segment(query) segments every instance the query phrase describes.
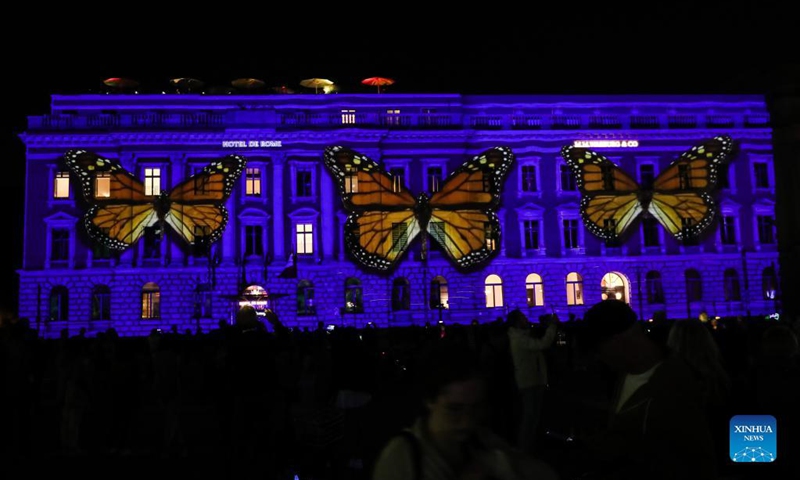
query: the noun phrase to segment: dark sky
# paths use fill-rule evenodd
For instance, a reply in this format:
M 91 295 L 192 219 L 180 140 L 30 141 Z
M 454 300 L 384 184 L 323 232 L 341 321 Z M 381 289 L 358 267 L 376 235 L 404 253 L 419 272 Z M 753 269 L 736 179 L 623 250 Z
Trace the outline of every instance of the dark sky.
M 11 250 L 0 259 L 0 273 L 4 279 L 0 304 L 15 307 L 13 269 L 20 267 L 21 221 L 15 220 L 22 211 L 24 149 L 16 135 L 25 130 L 26 115 L 46 113 L 51 93 L 81 93 L 100 89 L 106 77 L 126 77 L 139 80 L 144 90 L 159 91 L 171 77 L 194 77 L 213 85 L 224 85 L 237 78 L 250 77 L 264 80 L 268 86 L 284 85 L 301 91 L 298 81 L 316 76 L 333 80 L 343 92 L 371 92 L 359 80 L 372 76 L 387 76 L 396 80 L 390 91 L 398 93 L 438 92 L 487 94 L 698 93 L 768 93 L 788 64 L 800 64 L 789 13 L 761 2 L 626 3 L 609 1 L 582 5 L 578 2 L 520 3 L 508 8 L 501 3 L 440 4 L 437 14 L 406 3 L 383 2 L 353 10 L 331 3 L 294 3 L 286 7 L 242 2 L 193 4 L 182 2 L 178 12 L 135 2 L 111 3 L 90 12 L 44 10 L 42 4 L 25 5 L 0 36 L 6 50 L 2 58 L 6 111 L 3 121 L 4 174 L 0 176 L 0 189 L 14 225 Z

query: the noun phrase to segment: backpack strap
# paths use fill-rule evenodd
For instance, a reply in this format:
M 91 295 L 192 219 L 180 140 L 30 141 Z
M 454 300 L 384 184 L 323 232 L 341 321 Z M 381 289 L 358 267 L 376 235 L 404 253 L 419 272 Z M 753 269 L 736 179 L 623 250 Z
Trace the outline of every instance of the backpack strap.
M 420 480 L 422 476 L 422 460 L 421 456 L 422 454 L 419 441 L 412 431 L 405 430 L 401 430 L 398 436 L 404 437 L 411 448 L 414 476 L 413 480 Z

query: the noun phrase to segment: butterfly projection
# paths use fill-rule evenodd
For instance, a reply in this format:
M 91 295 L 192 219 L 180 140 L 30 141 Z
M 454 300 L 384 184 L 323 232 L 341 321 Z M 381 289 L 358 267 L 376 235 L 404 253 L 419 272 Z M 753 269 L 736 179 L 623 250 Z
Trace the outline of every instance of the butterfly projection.
M 494 147 L 472 158 L 450 174 L 441 184 L 440 189 L 429 196 L 423 192 L 415 198 L 399 180 L 386 171 L 375 161 L 349 148 L 342 146 L 332 146 L 325 149 L 325 164 L 338 185 L 344 207 L 349 213 L 345 226 L 345 242 L 348 250 L 365 267 L 379 271 L 388 271 L 397 264 L 417 236 L 421 236 L 422 259 L 426 254 L 426 235 L 432 237 L 458 268 L 467 269 L 483 264 L 496 255 L 500 239 L 500 224 L 495 210 L 499 203 L 503 182 L 515 158 L 508 147 Z
M 711 195 L 716 185 L 720 170 L 729 159 L 734 148 L 732 139 L 728 136 L 717 136 L 684 152 L 654 179 L 652 188 L 643 188 L 628 174 L 607 158 L 591 150 L 569 146 L 563 148 L 561 154 L 575 175 L 578 188 L 582 194 L 581 211 L 584 222 L 592 233 L 607 240 L 618 239 L 641 214 L 652 216 L 678 240 L 695 238 L 709 226 L 715 215 L 715 204 Z
M 202 244 L 209 245 L 220 238 L 229 217 L 224 204 L 247 163 L 243 157 L 230 155 L 211 163 L 201 171 L 180 183 L 168 192 L 164 191 L 154 195 L 147 195 L 144 184 L 121 166 L 117 160 L 104 158 L 85 150 L 69 150 L 64 157 L 66 164 L 80 179 L 84 196 L 90 207 L 84 215 L 84 224 L 90 236 L 109 248 L 117 250 L 127 249 L 143 236 L 146 228 L 158 225 L 163 233 L 165 223 L 190 245 Z

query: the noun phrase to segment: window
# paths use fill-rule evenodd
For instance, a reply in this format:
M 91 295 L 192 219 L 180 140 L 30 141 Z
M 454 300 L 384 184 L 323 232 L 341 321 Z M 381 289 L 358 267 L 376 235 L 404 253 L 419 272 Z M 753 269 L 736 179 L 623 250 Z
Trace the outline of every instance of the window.
M 349 164 L 345 166 L 345 171 L 346 173 L 344 183 L 345 193 L 358 193 L 358 177 L 357 170 Z
M 558 205 L 559 217 L 559 222 L 561 241 L 561 255 L 578 254 L 584 254 L 584 232 L 578 205 L 574 204 Z
M 70 176 L 69 172 L 63 171 L 59 171 L 55 173 L 55 178 L 53 190 L 53 199 L 64 199 L 69 198 L 70 194 Z
M 54 286 L 50 292 L 48 309 L 49 311 L 49 321 L 68 321 L 68 289 L 64 286 Z
M 539 227 L 540 223 L 539 220 L 523 220 L 524 249 L 529 250 L 538 250 L 540 247 L 540 236 Z
M 578 219 L 562 219 L 563 239 L 563 244 L 565 249 L 575 249 L 580 247 L 578 235 Z
M 602 277 L 601 284 L 601 300 L 612 299 L 620 300 L 629 303 L 629 299 L 626 279 L 616 272 L 609 272 Z
M 113 255 L 112 249 L 100 242 L 92 242 L 91 249 L 92 247 L 92 260 L 110 260 Z M 104 229 L 106 234 L 108 234 L 109 229 Z
M 639 183 L 641 188 L 647 190 L 651 190 L 653 187 L 655 176 L 655 165 L 651 163 L 644 163 L 639 165 Z
M 298 170 L 296 173 L 296 183 L 295 181 L 296 195 L 298 197 L 309 197 L 313 196 L 312 179 L 312 172 L 308 170 Z
M 385 123 L 388 125 L 400 125 L 402 120 L 400 115 L 401 111 L 398 109 L 387 109 L 385 119 Z M 379 88 L 380 91 L 380 87 Z
M 245 256 L 259 256 L 263 255 L 263 228 L 259 225 L 247 225 L 245 228 Z
M 577 191 L 577 187 L 574 175 L 572 171 L 568 165 L 563 163 L 559 164 L 559 168 L 560 190 L 564 192 L 573 192 Z
M 209 241 L 211 230 L 210 226 L 204 225 L 194 225 L 194 241 L 192 245 L 192 254 L 196 257 L 204 257 L 209 255 L 211 251 L 211 245 Z
M 642 218 L 642 241 L 645 248 L 657 247 L 661 246 L 661 233 L 659 223 L 654 217 L 649 216 Z
M 775 181 L 773 166 L 773 160 L 771 155 L 754 154 L 750 154 L 751 187 L 753 191 L 757 191 L 774 193 Z
M 576 272 L 570 272 L 566 278 L 567 305 L 584 305 L 583 292 L 583 280 L 581 275 Z
M 356 124 L 356 110 L 352 109 L 341 109 L 341 118 L 342 124 Z
M 538 193 L 540 190 L 538 170 L 538 159 L 528 160 L 521 164 L 519 172 L 519 186 L 518 186 L 520 194 Z
M 649 271 L 646 275 L 645 285 L 648 304 L 661 304 L 665 303 L 665 300 L 662 283 L 662 278 L 660 272 L 656 271 Z
M 724 297 L 726 302 L 732 302 L 741 301 L 741 295 L 739 279 L 737 271 L 732 268 L 724 270 Z
M 701 275 L 697 270 L 690 268 L 685 271 L 686 293 L 688 302 L 698 302 L 702 300 L 702 290 Z
M 392 309 L 395 311 L 401 311 L 410 310 L 410 285 L 408 280 L 403 277 L 394 278 L 392 290 Z
M 147 282 L 142 289 L 142 310 L 141 319 L 160 319 L 160 289 L 157 284 L 151 282 Z
M 346 279 L 345 286 L 345 312 L 350 313 L 363 313 L 363 305 L 362 286 L 360 281 L 358 278 L 353 277 Z
M 682 246 L 695 246 L 699 245 L 699 239 L 697 235 L 690 233 L 690 228 L 694 224 L 694 220 L 690 217 L 681 217 L 681 225 L 683 233 L 683 237 Z
M 161 168 L 148 167 L 144 169 L 144 175 L 145 195 L 150 196 L 155 196 L 160 194 L 161 190 Z
M 535 273 L 530 273 L 526 279 L 526 290 L 527 304 L 529 307 L 542 306 L 544 305 L 543 289 L 543 285 L 541 276 Z
M 51 261 L 65 261 L 69 260 L 70 248 L 70 229 L 55 228 L 51 230 Z
M 404 249 L 408 242 L 408 222 L 392 223 L 392 253 L 399 253 Z M 442 222 L 432 222 L 438 228 L 432 229 L 438 234 L 434 236 L 438 240 L 443 232 L 438 229 L 443 228 Z
M 437 276 L 431 281 L 430 302 L 430 308 L 435 309 L 440 308 L 445 309 L 449 308 L 449 297 L 448 284 L 445 278 L 441 276 Z
M 732 216 L 726 215 L 721 217 L 720 222 L 720 240 L 723 245 L 737 245 L 736 224 L 736 218 Z
M 770 245 L 775 243 L 774 217 L 771 215 L 757 215 L 757 227 L 759 243 L 763 245 Z
M 443 168 L 440 166 L 429 166 L 426 173 L 427 189 L 430 193 L 434 193 L 440 190 L 443 179 Z
M 211 284 L 205 283 L 197 284 L 195 291 L 194 304 L 194 314 L 195 318 L 213 318 L 212 303 L 212 288 Z
M 154 225 L 144 228 L 143 243 L 144 246 L 143 255 L 144 259 L 153 259 L 161 257 L 161 229 L 159 225 Z
M 485 278 L 485 286 L 486 308 L 503 307 L 503 301 L 502 280 L 497 274 L 491 274 Z
M 316 314 L 314 302 L 314 288 L 312 282 L 306 280 L 302 280 L 298 283 L 297 290 L 297 315 L 312 315 Z
M 297 254 L 302 255 L 310 255 L 314 253 L 313 224 L 309 223 L 298 223 L 296 226 L 296 240 Z
M 731 172 L 732 168 L 729 164 L 725 164 L 720 167 L 718 174 L 718 182 L 719 188 L 727 190 L 731 190 Z
M 778 282 L 774 266 L 769 266 L 764 269 L 762 273 L 762 291 L 764 300 L 773 300 L 777 299 L 777 292 Z
M 245 176 L 246 186 L 246 196 L 261 196 L 261 169 L 258 167 L 247 167 Z
M 91 321 L 97 321 L 110 320 L 111 318 L 110 290 L 108 286 L 104 285 L 95 285 L 92 290 L 91 307 Z
M 392 177 L 393 181 L 393 192 L 402 192 L 404 188 L 404 179 L 405 169 L 401 167 L 393 167 L 388 171 Z
M 94 194 L 95 198 L 109 198 L 111 195 L 111 178 L 109 172 L 98 172 L 95 177 L 95 183 Z

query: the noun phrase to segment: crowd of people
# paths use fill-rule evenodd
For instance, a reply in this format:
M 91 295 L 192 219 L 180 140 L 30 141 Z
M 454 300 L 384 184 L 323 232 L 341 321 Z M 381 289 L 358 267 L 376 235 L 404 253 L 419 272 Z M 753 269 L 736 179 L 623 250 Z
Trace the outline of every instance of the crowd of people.
M 393 328 L 327 328 L 321 321 L 317 329 L 287 328 L 272 311 L 261 317 L 249 306 L 239 311 L 233 326 L 221 321 L 218 329 L 203 333 L 153 330 L 147 337 L 121 337 L 113 329 L 90 337 L 83 332 L 50 340 L 40 339 L 22 318 L 0 326 L 0 452 L 9 459 L 35 464 L 38 458 L 121 464 L 128 460 L 199 465 L 197 472 L 231 474 L 241 478 L 391 480 L 473 479 L 477 480 L 679 478 L 723 479 L 770 478 L 797 473 L 791 452 L 800 430 L 796 413 L 800 400 L 800 359 L 796 325 L 764 319 L 685 320 L 642 322 L 626 303 L 608 299 L 591 307 L 582 319 L 559 320 L 554 314 L 531 320 L 523 311 L 513 310 L 494 322 Z M 776 417 L 779 428 L 777 460 L 772 466 L 735 465 L 728 456 L 728 421 L 736 414 L 768 414 Z

